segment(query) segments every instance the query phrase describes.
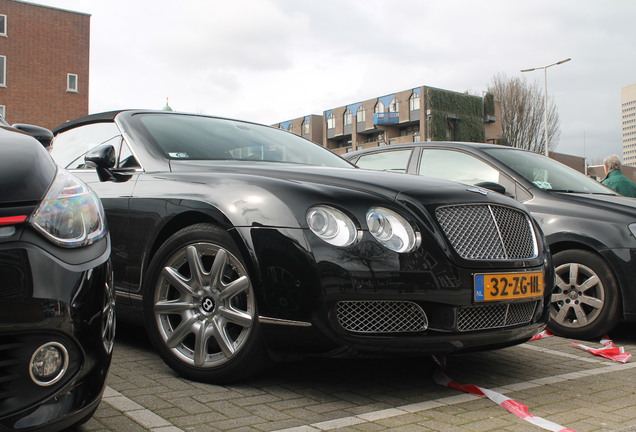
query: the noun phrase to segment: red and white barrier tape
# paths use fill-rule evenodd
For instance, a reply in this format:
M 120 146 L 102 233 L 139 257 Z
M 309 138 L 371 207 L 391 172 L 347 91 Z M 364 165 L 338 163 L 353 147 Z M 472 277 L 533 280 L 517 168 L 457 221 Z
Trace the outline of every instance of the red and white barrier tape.
M 554 336 L 548 329 L 545 330 L 532 337 L 529 341 L 533 341 L 549 337 Z
M 631 359 L 632 355 L 629 353 L 625 352 L 624 347 L 619 347 L 614 344 L 615 343 L 606 336 L 601 339 L 599 343 L 604 346 L 601 348 L 592 348 L 582 344 L 571 342 L 571 344 L 594 355 L 603 357 L 615 361 L 615 362 L 626 363 Z
M 594 355 L 603 357 L 621 363 L 627 363 L 631 358 L 633 356 L 625 351 L 624 347 L 617 347 L 608 336 L 604 336 L 599 343 L 604 346 L 601 348 L 592 348 L 582 344 L 572 342 L 569 344 L 573 345 Z M 533 337 L 529 341 L 539 340 L 544 338 L 554 336 L 550 331 L 546 329 Z
M 452 380 L 440 370 L 437 370 L 433 377 L 436 383 L 451 388 L 476 395 L 481 396 L 485 396 L 508 411 L 522 419 L 534 425 L 549 431 L 558 432 L 577 432 L 572 429 L 566 428 L 553 422 L 530 414 L 527 406 L 511 399 L 501 394 L 472 384 L 466 385 L 462 385 Z
M 445 367 L 445 358 L 441 358 L 433 357 L 440 367 L 434 374 L 433 378 L 436 383 L 441 385 L 475 395 L 487 397 L 511 413 L 528 422 L 543 429 L 554 432 L 577 432 L 572 429 L 566 428 L 560 425 L 540 417 L 535 416 L 530 413 L 528 407 L 499 393 L 472 384 L 464 385 L 458 383 L 450 379 L 443 371 Z M 631 354 L 625 352 L 623 347 L 618 347 L 606 335 L 600 342 L 603 347 L 596 349 L 577 343 L 571 343 L 572 345 L 596 355 L 604 357 L 614 361 L 625 363 L 631 359 Z M 529 340 L 532 341 L 554 336 L 549 330 L 545 330 Z

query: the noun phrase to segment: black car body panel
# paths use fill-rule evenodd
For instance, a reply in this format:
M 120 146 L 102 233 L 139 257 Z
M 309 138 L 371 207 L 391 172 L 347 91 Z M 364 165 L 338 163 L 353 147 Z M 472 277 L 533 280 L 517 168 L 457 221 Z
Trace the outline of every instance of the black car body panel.
M 113 243 L 113 260 L 119 315 L 139 318 L 143 308 L 145 324 L 164 359 L 179 372 L 195 379 L 221 381 L 231 379 L 231 373 L 211 364 L 223 364 L 212 351 L 199 358 L 195 342 L 174 343 L 184 322 L 206 316 L 201 325 L 208 326 L 208 320 L 224 320 L 207 306 L 219 303 L 213 288 L 207 296 L 181 289 L 188 301 L 162 300 L 163 278 L 171 278 L 171 287 L 181 280 L 172 275 L 176 266 L 156 267 L 164 256 L 173 262 L 167 246 L 193 236 L 190 227 L 211 226 L 220 228 L 231 239 L 232 247 L 227 249 L 235 271 L 249 276 L 249 298 L 253 289 L 258 311 L 254 324 L 248 324 L 252 306 L 241 306 L 243 328 L 258 333 L 237 337 L 225 354 L 230 361 L 244 362 L 239 347 L 263 333 L 269 353 L 275 357 L 309 353 L 333 356 L 396 353 L 429 354 L 501 347 L 525 341 L 545 327 L 547 293 L 530 301 L 516 300 L 501 302 L 496 306 L 518 308 L 531 303 L 526 321 L 481 329 L 459 330 L 456 315 L 464 310 L 482 309 L 474 299 L 474 274 L 540 272 L 548 282 L 554 279 L 541 230 L 528 218 L 536 250 L 518 259 L 471 259 L 458 255 L 434 214 L 438 208 L 461 206 L 492 206 L 525 218 L 526 210 L 512 199 L 444 181 L 399 176 L 359 170 L 327 151 L 292 134 L 251 123 L 185 114 L 135 110 L 100 114 L 73 121 L 58 128 L 52 147 L 52 158 L 91 185 L 104 204 Z M 257 151 L 259 137 L 266 135 L 274 160 L 266 160 L 262 148 L 259 160 L 225 157 L 215 160 L 189 158 L 200 150 L 184 137 L 186 152 L 175 142 L 173 151 L 165 150 L 167 138 L 144 126 L 144 121 L 166 130 L 166 136 L 177 132 L 162 125 L 161 119 L 171 122 L 211 122 L 219 127 L 254 132 L 253 145 L 232 150 L 232 137 L 208 144 L 247 155 L 247 149 Z M 368 316 L 366 311 L 342 312 L 342 304 L 352 308 L 384 306 L 404 308 L 394 313 L 407 314 L 413 308 L 426 311 L 430 322 L 426 330 L 367 331 L 343 327 L 343 314 Z M 395 252 L 381 245 L 370 232 L 365 221 L 370 207 L 388 208 L 416 230 L 422 244 L 409 252 Z M 338 210 L 355 224 L 356 240 L 344 247 L 335 246 L 318 237 L 308 225 L 308 210 L 316 205 Z M 84 165 L 83 154 L 66 151 L 81 137 L 95 135 L 102 138 L 92 142 L 100 152 L 88 153 L 86 159 L 106 163 L 94 154 L 111 152 L 104 145 L 122 149 L 112 168 L 96 170 Z M 303 150 L 297 159 L 314 157 L 328 161 L 307 163 L 285 161 L 284 149 L 293 154 L 293 147 L 279 149 L 277 140 L 291 140 Z M 201 301 L 195 312 L 181 312 L 182 317 L 172 322 L 162 310 L 191 305 Z M 214 249 L 227 240 L 188 242 Z M 136 159 L 134 168 L 119 166 L 131 153 Z M 186 255 L 186 243 L 173 256 Z M 194 277 L 183 275 L 184 284 L 193 282 Z M 220 345 L 225 343 L 216 332 L 214 338 Z M 208 377 L 216 368 L 225 373 Z M 190 126 L 183 134 L 198 134 Z M 206 140 L 208 135 L 200 133 L 197 139 Z
M 109 258 L 111 246 L 107 235 L 84 247 L 67 248 L 54 244 L 33 228 L 31 219 L 55 179 L 58 168 L 40 143 L 24 134 L 2 127 L 0 136 L 0 274 L 0 374 L 0 429 L 16 431 L 25 430 L 62 430 L 85 420 L 93 413 L 100 401 L 111 359 L 113 329 L 112 305 L 114 298 Z M 28 373 L 38 347 L 53 345 L 66 351 L 68 363 L 65 373 L 51 382 L 39 383 Z
M 399 170 L 408 174 L 431 175 L 431 171 L 423 169 L 423 159 L 433 151 L 445 152 L 448 165 L 455 160 L 447 156 L 460 154 L 473 159 L 499 175 L 498 182 L 505 187 L 505 194 L 523 203 L 540 225 L 553 254 L 569 250 L 585 250 L 602 257 L 603 261 L 609 266 L 620 288 L 621 298 L 612 300 L 621 304 L 620 318 L 631 321 L 636 320 L 636 241 L 632 227 L 636 221 L 636 199 L 623 197 L 580 174 L 571 174 L 580 176 L 580 184 L 574 189 L 564 190 L 551 188 L 539 181 L 533 183 L 527 178 L 531 175 L 523 169 L 529 168 L 519 163 L 517 168 L 512 166 L 510 156 L 501 157 L 511 152 L 533 158 L 540 157 L 518 149 L 488 144 L 444 142 L 428 142 L 424 143 L 400 144 L 382 148 L 365 149 L 346 154 L 345 158 L 354 163 L 360 163 L 362 168 L 367 164 L 362 158 L 374 155 L 375 169 L 381 169 L 380 153 L 394 151 L 410 152 L 407 162 Z M 476 179 L 470 179 L 465 184 L 475 184 Z M 434 171 L 436 177 L 441 173 Z

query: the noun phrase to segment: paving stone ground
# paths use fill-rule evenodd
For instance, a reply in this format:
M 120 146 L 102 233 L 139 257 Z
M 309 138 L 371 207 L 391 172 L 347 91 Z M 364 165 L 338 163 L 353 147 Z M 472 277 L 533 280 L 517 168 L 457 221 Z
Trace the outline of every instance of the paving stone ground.
M 140 431 L 171 432 L 317 432 L 325 431 L 362 432 L 390 431 L 395 432 L 478 432 L 485 431 L 534 432 L 543 430 L 510 413 L 488 399 L 465 393 L 436 384 L 432 377 L 437 365 L 430 358 L 333 360 L 316 359 L 280 364 L 260 377 L 235 385 L 218 386 L 189 381 L 176 376 L 151 349 L 142 328 L 120 325 L 113 361 L 104 398 L 93 418 L 75 431 L 80 432 Z M 449 357 L 445 374 L 461 384 L 474 384 L 500 393 L 527 406 L 531 414 L 579 432 L 636 432 L 636 359 L 626 364 L 615 363 L 575 348 L 567 338 L 551 337 L 500 350 Z M 614 341 L 636 356 L 636 325 L 622 325 L 611 336 Z M 597 342 L 584 342 L 587 346 L 600 347 Z

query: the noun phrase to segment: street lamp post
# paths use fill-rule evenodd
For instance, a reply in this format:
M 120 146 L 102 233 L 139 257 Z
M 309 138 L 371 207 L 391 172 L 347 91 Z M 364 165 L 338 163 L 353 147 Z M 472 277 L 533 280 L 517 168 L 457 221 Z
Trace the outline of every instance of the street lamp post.
M 548 120 L 548 105 L 547 82 L 547 69 L 550 67 L 562 64 L 570 61 L 572 58 L 568 58 L 546 66 L 526 69 L 521 70 L 521 72 L 528 72 L 544 69 L 544 97 L 545 101 L 544 114 L 545 142 L 545 155 L 549 158 L 549 143 Z

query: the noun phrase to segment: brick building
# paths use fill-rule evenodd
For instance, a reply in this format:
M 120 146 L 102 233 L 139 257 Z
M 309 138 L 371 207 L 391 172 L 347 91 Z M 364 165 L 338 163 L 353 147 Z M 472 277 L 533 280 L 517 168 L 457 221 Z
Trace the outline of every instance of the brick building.
M 425 86 L 421 86 L 327 110 L 321 115 L 306 116 L 273 125 L 307 138 L 325 147 L 338 154 L 367 147 L 419 141 L 442 140 L 492 142 L 497 142 L 502 135 L 500 108 L 500 104 L 492 99 L 492 94 L 481 97 Z
M 90 31 L 90 15 L 17 0 L 0 0 L 0 113 L 11 123 L 27 123 L 52 128 L 68 120 L 88 114 L 89 53 Z

